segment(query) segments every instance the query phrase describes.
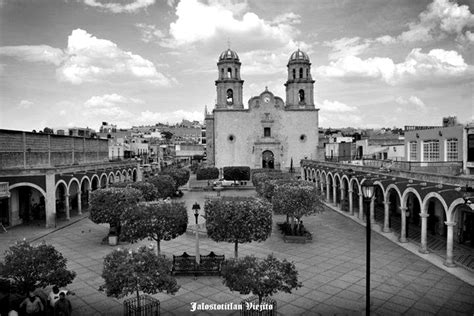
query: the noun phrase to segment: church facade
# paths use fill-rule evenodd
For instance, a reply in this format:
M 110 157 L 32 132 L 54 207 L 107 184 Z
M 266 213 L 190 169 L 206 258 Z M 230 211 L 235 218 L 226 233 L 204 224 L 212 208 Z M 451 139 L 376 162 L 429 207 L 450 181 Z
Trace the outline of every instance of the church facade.
M 253 169 L 258 168 L 264 168 L 288 170 L 292 167 L 298 169 L 300 160 L 305 158 L 312 159 L 317 158 L 318 135 L 318 110 L 314 104 L 314 81 L 311 75 L 311 65 L 308 55 L 299 49 L 292 54 L 287 65 L 288 77 L 285 84 L 286 90 L 286 100 L 276 96 L 266 88 L 259 96 L 252 97 L 248 102 L 248 108 L 244 108 L 243 101 L 243 81 L 240 75 L 241 64 L 237 53 L 229 49 L 221 54 L 217 63 L 218 71 L 218 78 L 215 82 L 217 92 L 216 105 L 211 114 L 206 112 L 205 121 L 206 125 L 207 163 L 220 168 L 228 166 L 248 166 Z

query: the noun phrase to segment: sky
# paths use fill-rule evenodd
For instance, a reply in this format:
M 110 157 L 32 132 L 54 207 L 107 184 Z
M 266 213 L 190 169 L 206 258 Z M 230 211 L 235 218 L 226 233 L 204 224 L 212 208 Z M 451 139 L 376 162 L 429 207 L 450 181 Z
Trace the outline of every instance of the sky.
M 284 99 L 288 60 L 292 52 L 300 48 L 310 56 L 312 77 L 315 81 L 315 100 L 319 113 L 319 127 L 331 128 L 346 127 L 375 128 L 411 125 L 440 125 L 443 116 L 457 116 L 461 123 L 474 121 L 474 0 L 240 0 L 0 0 L 0 129 L 30 130 L 43 128 L 88 127 L 98 130 L 102 122 L 117 124 L 119 128 L 159 123 L 176 123 L 183 119 L 203 121 L 205 105 L 212 112 L 216 97 L 217 62 L 220 53 L 230 47 L 240 56 L 244 101 L 268 89 Z

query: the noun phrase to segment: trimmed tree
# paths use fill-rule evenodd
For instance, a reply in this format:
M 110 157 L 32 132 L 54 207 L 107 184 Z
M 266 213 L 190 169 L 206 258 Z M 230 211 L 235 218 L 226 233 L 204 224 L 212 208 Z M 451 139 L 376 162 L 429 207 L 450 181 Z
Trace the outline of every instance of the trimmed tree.
M 143 181 L 139 182 L 128 183 L 124 182 L 114 183 L 110 186 L 115 187 L 123 188 L 130 187 L 136 189 L 140 191 L 145 201 L 153 201 L 158 199 L 159 198 L 158 191 L 154 185 L 148 182 L 144 182 Z
M 117 188 L 113 187 L 109 188 L 96 190 L 91 193 L 90 208 L 90 219 L 96 224 L 106 223 L 110 224 L 111 229 L 115 227 L 117 235 L 120 235 L 120 218 L 123 212 L 136 207 L 140 199 L 142 199 L 142 195 L 140 191 L 136 189 L 128 187 L 124 188 Z
M 232 258 L 224 262 L 222 269 L 223 284 L 227 286 L 232 291 L 237 291 L 241 294 L 247 294 L 252 293 L 258 297 L 259 301 L 259 306 L 262 302 L 263 298 L 273 295 L 280 291 L 288 293 L 302 286 L 301 282 L 298 282 L 298 273 L 294 264 L 289 262 L 285 258 L 283 261 L 279 260 L 270 254 L 266 259 L 259 259 L 253 256 L 248 256 L 236 259 Z
M 261 199 L 250 197 L 224 197 L 216 199 L 208 199 L 205 203 L 205 214 L 207 234 L 213 240 L 217 242 L 225 241 L 226 242 L 231 242 L 235 244 L 234 253 L 236 259 L 238 256 L 238 243 L 248 243 L 254 241 L 264 241 L 270 236 L 272 228 L 272 217 L 271 204 Z
M 315 186 L 305 181 L 301 180 L 302 181 L 281 184 L 276 186 L 272 200 L 274 214 L 280 214 L 287 215 L 287 221 L 290 217 L 292 231 L 294 231 L 294 221 L 297 220 L 297 230 L 299 230 L 300 220 L 303 216 L 321 212 L 323 209 L 319 194 Z
M 214 167 L 208 167 L 206 168 L 198 168 L 196 172 L 196 179 L 199 180 L 210 180 L 217 179 L 219 176 L 219 172 L 218 168 Z
M 40 287 L 43 288 L 50 285 L 56 285 L 63 287 L 71 283 L 77 274 L 73 271 L 67 270 L 67 259 L 51 245 L 44 244 L 32 245 L 26 241 L 22 241 L 15 244 L 5 251 L 5 255 L 4 262 L 0 262 L 0 276 L 11 281 L 12 286 L 14 290 L 20 293 L 25 293 L 29 290 Z
M 187 211 L 183 202 L 172 202 L 156 201 L 150 202 L 140 203 L 136 209 L 130 209 L 122 214 L 122 232 L 124 237 L 131 242 L 135 242 L 147 238 L 156 241 L 157 245 L 157 254 L 160 255 L 160 244 L 161 240 L 169 241 L 185 233 L 187 228 L 188 220 Z
M 154 185 L 158 192 L 157 198 L 162 198 L 162 199 L 173 196 L 176 190 L 175 191 L 176 184 L 172 177 L 168 175 L 159 175 L 157 176 L 153 176 L 147 179 L 148 182 Z
M 190 171 L 189 169 L 181 168 L 169 168 L 159 173 L 163 175 L 168 175 L 172 177 L 175 182 L 175 192 L 181 186 L 185 185 L 189 180 L 190 176 Z
M 106 292 L 106 296 L 111 296 L 117 298 L 122 298 L 135 293 L 137 297 L 137 304 L 140 304 L 140 292 L 148 294 L 155 294 L 161 292 L 165 292 L 169 294 L 175 294 L 180 288 L 175 278 L 171 275 L 172 263 L 169 259 L 157 255 L 150 249 L 144 246 L 135 251 L 118 249 L 113 251 L 104 258 L 104 266 L 102 276 L 106 282 L 98 289 Z M 139 311 L 141 306 L 137 305 Z
M 250 180 L 250 167 L 244 166 L 233 166 L 231 167 L 224 167 L 223 169 L 223 173 L 224 179 L 228 180 L 239 181 L 246 181 Z

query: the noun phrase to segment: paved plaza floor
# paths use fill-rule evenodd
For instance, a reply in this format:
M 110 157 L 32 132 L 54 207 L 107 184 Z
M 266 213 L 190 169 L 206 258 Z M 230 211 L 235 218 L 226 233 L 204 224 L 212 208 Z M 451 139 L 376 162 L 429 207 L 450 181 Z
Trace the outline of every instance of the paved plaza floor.
M 313 243 L 305 244 L 284 243 L 275 223 L 285 220 L 283 216 L 274 216 L 274 227 L 271 237 L 265 242 L 239 245 L 239 256 L 252 255 L 264 257 L 272 253 L 279 258 L 295 262 L 303 287 L 290 294 L 280 293 L 273 297 L 278 303 L 278 315 L 361 315 L 365 307 L 365 227 L 345 216 L 328 209 L 323 213 L 303 218 L 305 227 L 314 234 Z M 373 315 L 474 315 L 474 287 L 375 232 L 372 236 L 371 310 Z M 48 235 L 40 238 L 33 234 L 38 242 L 44 241 L 55 246 L 68 260 L 68 267 L 77 272 L 77 277 L 69 288 L 77 294 L 70 297 L 73 307 L 73 315 L 122 315 L 122 300 L 112 299 L 97 290 L 103 282 L 101 277 L 103 257 L 116 247 L 100 244 L 108 229 L 107 225 L 96 225 L 86 217 L 56 231 L 48 231 Z M 191 303 L 239 303 L 248 296 L 233 292 L 223 285 L 221 277 L 176 277 L 182 288 L 174 295 L 159 294 L 153 296 L 160 300 L 162 315 L 238 315 L 238 312 L 191 312 Z M 161 243 L 162 252 L 168 256 L 181 254 L 185 251 L 194 255 L 195 237 L 190 234 L 185 234 L 173 240 Z M 201 254 L 208 254 L 211 250 L 228 258 L 233 257 L 233 244 L 215 242 L 207 238 L 200 238 Z M 30 238 L 27 231 L 14 228 L 7 233 L 0 235 L 0 258 L 4 257 L 4 251 L 13 239 Z M 190 224 L 193 219 L 190 208 L 195 201 L 203 207 L 204 195 L 216 193 L 186 192 L 183 200 L 190 211 Z M 242 195 L 252 195 L 255 191 L 224 191 L 223 194 Z M 118 246 L 135 248 L 142 244 L 150 244 L 149 240 L 136 244 L 122 244 Z

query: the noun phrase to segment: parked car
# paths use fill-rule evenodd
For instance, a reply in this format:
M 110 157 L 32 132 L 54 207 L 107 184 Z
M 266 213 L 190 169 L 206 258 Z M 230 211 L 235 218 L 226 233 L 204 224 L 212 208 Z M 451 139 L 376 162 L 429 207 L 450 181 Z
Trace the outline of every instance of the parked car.
M 218 180 L 217 180 L 213 182 L 213 186 L 219 186 L 226 187 L 237 186 L 238 184 L 238 183 L 232 180 L 226 180 L 223 178 Z

